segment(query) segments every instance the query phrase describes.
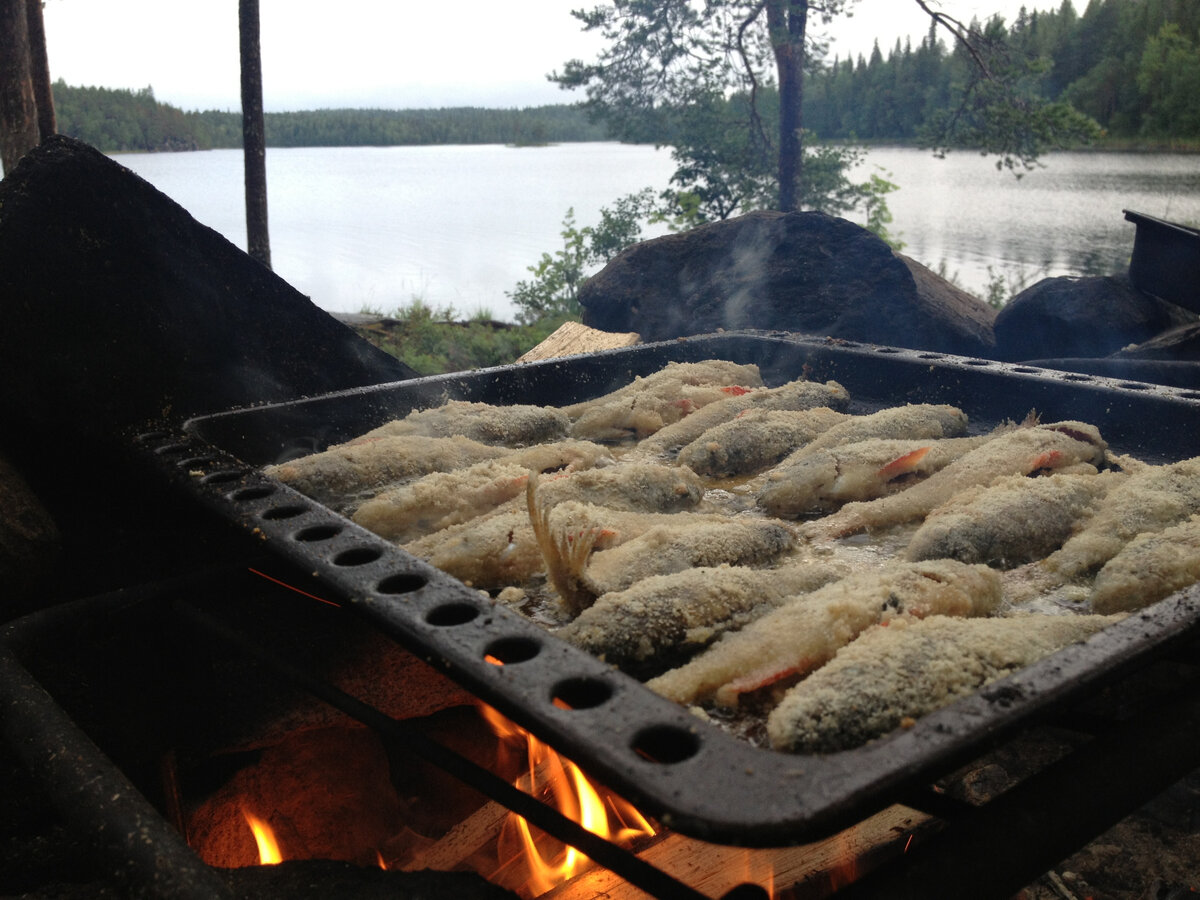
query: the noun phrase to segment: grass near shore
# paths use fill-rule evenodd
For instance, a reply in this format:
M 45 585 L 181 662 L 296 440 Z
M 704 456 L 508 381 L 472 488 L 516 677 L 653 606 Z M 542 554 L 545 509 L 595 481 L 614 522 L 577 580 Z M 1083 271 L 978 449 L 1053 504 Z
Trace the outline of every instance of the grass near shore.
M 380 317 L 380 322 L 356 327 L 357 332 L 374 345 L 396 357 L 424 376 L 510 364 L 542 341 L 561 325 L 561 321 L 547 321 L 528 326 L 495 321 L 490 311 L 480 310 L 465 318 L 452 307 L 433 309 L 417 298 L 409 304 L 389 312 L 368 308 L 361 310 L 362 314 Z

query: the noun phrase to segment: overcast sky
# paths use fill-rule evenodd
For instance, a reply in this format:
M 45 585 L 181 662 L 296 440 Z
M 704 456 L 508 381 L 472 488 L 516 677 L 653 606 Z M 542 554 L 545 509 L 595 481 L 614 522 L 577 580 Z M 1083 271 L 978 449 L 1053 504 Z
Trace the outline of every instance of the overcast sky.
M 269 111 L 338 107 L 400 108 L 458 106 L 517 107 L 582 99 L 547 82 L 545 76 L 571 57 L 593 58 L 600 45 L 596 36 L 583 34 L 569 9 L 595 5 L 589 0 L 458 0 L 452 3 L 432 3 L 427 0 L 339 0 L 335 3 L 306 0 L 260 0 L 265 108 Z M 186 109 L 239 109 L 237 0 L 48 0 L 44 6 L 51 75 L 70 84 L 139 89 L 151 85 L 158 99 Z M 910 0 L 859 0 L 852 17 L 840 17 L 828 31 L 838 55 L 868 53 L 877 37 L 886 55 L 898 36 L 918 42 L 929 26 L 924 13 Z M 1022 0 L 994 0 L 990 3 L 944 0 L 942 9 L 963 20 L 999 13 L 1011 22 Z M 1026 1 L 1030 8 L 1057 8 L 1058 2 Z

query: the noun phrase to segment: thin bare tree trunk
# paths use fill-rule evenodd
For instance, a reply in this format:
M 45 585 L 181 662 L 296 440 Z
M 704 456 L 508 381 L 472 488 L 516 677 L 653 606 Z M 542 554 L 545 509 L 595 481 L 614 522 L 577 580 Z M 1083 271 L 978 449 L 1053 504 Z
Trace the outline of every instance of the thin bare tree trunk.
M 37 120 L 41 140 L 57 132 L 56 115 L 52 91 L 43 19 L 43 0 L 26 0 L 26 19 L 32 83 L 37 111 Z
M 264 123 L 259 15 L 259 0 L 239 0 L 239 16 L 244 156 L 244 173 L 248 254 L 268 267 L 271 267 L 268 229 Z
M 0 163 L 5 173 L 10 173 L 20 158 L 39 143 L 40 138 L 31 72 L 26 9 L 26 0 L 0 0 Z
M 801 104 L 803 95 L 804 42 L 807 23 L 808 0 L 768 0 L 766 7 L 772 46 L 776 62 L 780 99 L 778 175 L 779 187 L 779 210 L 787 212 L 799 209 L 799 190 L 803 161 Z

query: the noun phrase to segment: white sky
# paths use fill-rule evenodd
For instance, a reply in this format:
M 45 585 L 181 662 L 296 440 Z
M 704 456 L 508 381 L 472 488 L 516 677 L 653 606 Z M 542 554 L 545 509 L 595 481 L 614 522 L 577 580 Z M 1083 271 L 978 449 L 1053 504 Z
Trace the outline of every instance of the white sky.
M 545 76 L 572 57 L 593 58 L 600 45 L 595 35 L 584 35 L 569 9 L 596 5 L 590 0 L 457 0 L 445 3 L 411 0 L 260 0 L 265 108 L 269 111 L 339 107 L 404 108 L 458 106 L 512 107 L 574 101 L 582 97 L 547 82 Z M 45 18 L 51 77 L 72 84 L 136 89 L 152 86 L 158 99 L 186 109 L 239 109 L 237 0 L 47 0 Z M 928 29 L 928 17 L 910 0 L 860 0 L 852 17 L 840 17 L 828 31 L 835 40 L 830 52 L 843 56 L 869 53 L 875 37 L 886 55 L 898 36 L 918 42 Z M 963 20 L 999 13 L 1011 22 L 1023 0 L 943 0 L 942 9 Z M 1030 8 L 1056 9 L 1060 0 L 1025 0 Z

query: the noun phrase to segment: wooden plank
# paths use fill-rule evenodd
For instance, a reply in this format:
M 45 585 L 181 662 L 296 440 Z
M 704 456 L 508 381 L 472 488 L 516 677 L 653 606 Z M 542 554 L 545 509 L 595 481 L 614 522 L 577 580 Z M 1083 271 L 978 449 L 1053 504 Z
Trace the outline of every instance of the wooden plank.
M 460 822 L 444 836 L 418 855 L 405 867 L 405 871 L 417 871 L 425 868 L 443 871 L 450 871 L 488 844 L 496 842 L 505 822 L 513 813 L 497 801 L 489 800 L 473 814 Z M 547 772 L 549 765 L 544 761 L 538 764 L 531 780 L 534 784 L 546 784 L 549 778 Z M 528 785 L 524 784 L 521 789 L 528 791 Z
M 748 882 L 780 890 L 801 882 L 824 880 L 830 893 L 846 885 L 884 859 L 903 853 L 910 838 L 940 826 L 938 820 L 910 808 L 897 804 L 827 839 L 795 847 L 760 849 L 746 849 L 711 844 L 669 832 L 638 853 L 639 857 L 710 897 L 720 897 L 736 886 Z M 608 870 L 596 867 L 542 895 L 542 900 L 642 900 L 649 896 Z M 815 885 L 811 896 L 824 896 L 820 886 Z
M 451 871 L 489 842 L 495 842 L 506 819 L 511 814 L 508 809 L 493 801 L 488 801 L 476 812 L 461 822 L 443 837 L 424 851 L 416 855 L 411 862 L 404 867 L 405 871 L 418 871 L 424 869 Z
M 570 321 L 565 323 L 538 345 L 519 358 L 518 363 L 631 346 L 640 342 L 640 336 L 635 333 L 613 333 L 596 330 L 577 322 Z

